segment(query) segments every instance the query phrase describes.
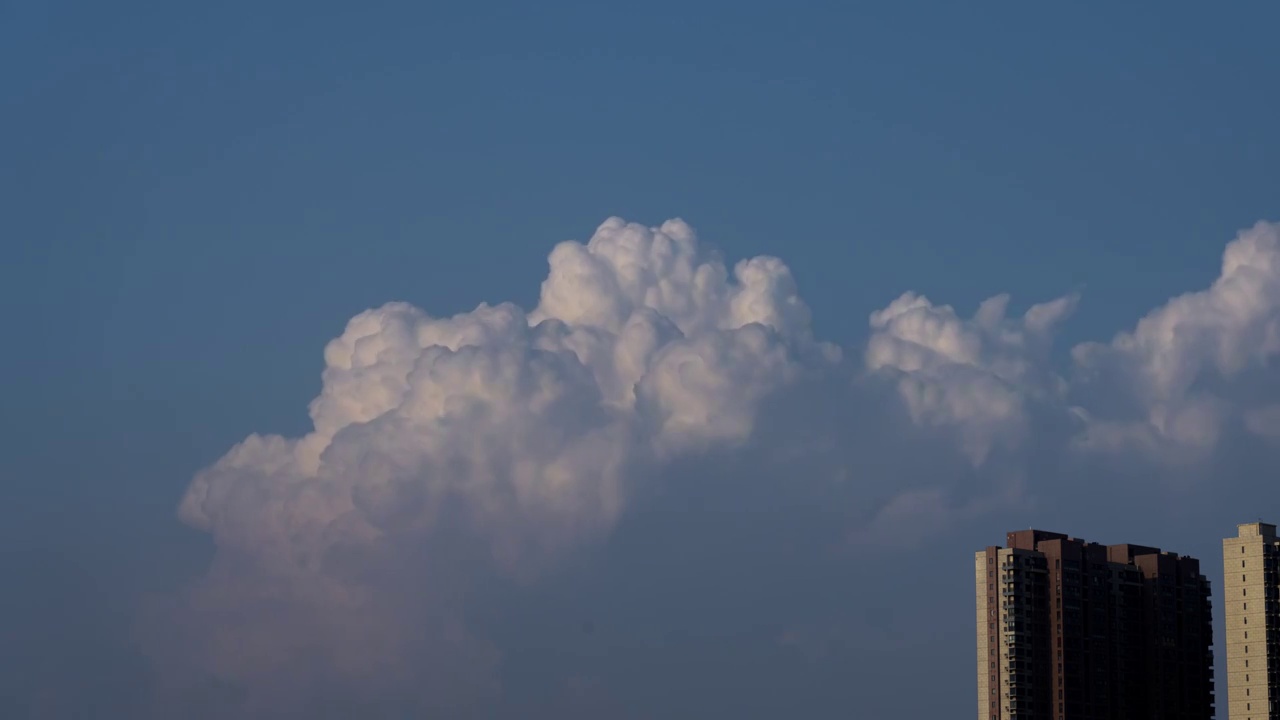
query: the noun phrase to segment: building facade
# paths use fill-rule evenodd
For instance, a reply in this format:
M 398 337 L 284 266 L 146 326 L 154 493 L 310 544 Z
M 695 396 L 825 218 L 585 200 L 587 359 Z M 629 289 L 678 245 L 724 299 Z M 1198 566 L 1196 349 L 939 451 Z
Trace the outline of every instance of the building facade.
M 1214 717 L 1214 695 L 1210 583 L 1199 571 L 1199 561 L 1152 547 L 1124 544 L 1106 546 L 1047 531 L 1030 530 L 1007 533 L 1006 547 L 989 547 L 974 556 L 977 609 L 978 720 L 1207 720 Z
M 1277 673 L 1280 669 L 1280 582 L 1277 578 L 1277 563 L 1280 556 L 1280 541 L 1276 540 L 1276 525 L 1259 522 L 1239 525 L 1237 537 L 1223 539 L 1224 581 L 1224 604 L 1226 623 L 1226 643 L 1229 717 L 1233 720 L 1280 720 Z

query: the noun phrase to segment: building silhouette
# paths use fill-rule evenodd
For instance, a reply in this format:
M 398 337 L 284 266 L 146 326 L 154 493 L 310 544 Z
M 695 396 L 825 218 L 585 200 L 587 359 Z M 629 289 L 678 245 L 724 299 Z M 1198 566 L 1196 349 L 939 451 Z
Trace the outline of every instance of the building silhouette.
M 1214 693 L 1210 583 L 1200 572 L 1199 561 L 1152 547 L 1124 544 L 1104 546 L 1052 532 L 1030 530 L 1007 533 L 1006 547 L 990 547 L 976 553 L 978 720 L 1206 720 L 1214 717 Z
M 1277 707 L 1277 674 L 1280 670 L 1280 581 L 1277 577 L 1277 559 L 1280 555 L 1280 541 L 1276 540 L 1276 525 L 1258 522 L 1238 525 L 1238 537 L 1223 539 L 1224 580 L 1223 599 L 1226 622 L 1226 645 L 1229 717 L 1233 720 L 1272 720 L 1280 717 Z

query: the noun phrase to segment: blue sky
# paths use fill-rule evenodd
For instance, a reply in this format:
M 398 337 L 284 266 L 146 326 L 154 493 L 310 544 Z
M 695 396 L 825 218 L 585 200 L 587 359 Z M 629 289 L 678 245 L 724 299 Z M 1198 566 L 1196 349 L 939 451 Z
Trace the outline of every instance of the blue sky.
M 0 182 L 1 296 L 8 311 L 0 475 L 11 497 L 1 532 L 4 565 L 31 590 L 3 602 L 42 628 L 65 612 L 85 617 L 86 633 L 65 643 L 145 665 L 129 647 L 131 615 L 142 592 L 166 592 L 204 571 L 212 545 L 173 516 L 192 476 L 252 431 L 300 435 L 309 429 L 305 406 L 319 391 L 324 347 L 354 314 L 395 299 L 441 316 L 504 300 L 532 309 L 555 242 L 586 239 L 610 215 L 649 225 L 680 217 L 731 261 L 764 253 L 784 259 L 813 313 L 814 334 L 857 356 L 869 335 L 867 316 L 910 289 L 968 315 L 991 294 L 1010 292 L 1015 311 L 1078 290 L 1081 304 L 1055 337 L 1057 366 L 1080 340 L 1106 341 L 1172 296 L 1206 287 L 1217 275 L 1225 243 L 1258 220 L 1280 220 L 1274 31 L 1280 10 L 1270 3 L 1165 3 L 1157 10 L 1100 3 L 1049 9 L 1010 2 L 981 9 L 954 3 L 554 3 L 213 4 L 0 3 Z M 30 665 L 21 651 L 0 658 L 27 667 L 12 680 L 24 702 L 75 668 L 45 644 L 46 660 Z M 104 688 L 77 683 L 75 697 L 127 697 L 134 679 Z M 1196 538 L 1192 552 L 1215 553 L 1216 535 Z M 102 601 L 83 613 L 80 599 L 92 586 Z M 952 695 L 968 702 L 966 665 Z

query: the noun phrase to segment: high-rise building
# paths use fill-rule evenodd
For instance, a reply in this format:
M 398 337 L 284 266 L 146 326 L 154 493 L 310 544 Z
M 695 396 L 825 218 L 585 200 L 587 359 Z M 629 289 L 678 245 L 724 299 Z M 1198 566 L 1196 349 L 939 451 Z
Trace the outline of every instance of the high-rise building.
M 1238 537 L 1223 539 L 1224 589 L 1229 717 L 1233 720 L 1280 720 L 1277 673 L 1280 669 L 1280 581 L 1277 577 L 1277 565 L 1280 549 L 1275 525 L 1259 522 L 1238 525 Z
M 1006 547 L 990 547 L 976 553 L 978 720 L 1207 720 L 1214 717 L 1214 696 L 1210 583 L 1199 571 L 1199 561 L 1152 547 L 1124 544 L 1106 546 L 1051 532 L 1028 530 L 1008 533 Z

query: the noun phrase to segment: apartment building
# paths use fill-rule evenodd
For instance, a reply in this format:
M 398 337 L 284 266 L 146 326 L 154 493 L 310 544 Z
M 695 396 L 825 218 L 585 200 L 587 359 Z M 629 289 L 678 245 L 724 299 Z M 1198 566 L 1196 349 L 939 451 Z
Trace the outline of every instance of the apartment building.
M 1277 674 L 1280 668 L 1280 581 L 1277 577 L 1277 563 L 1280 556 L 1280 541 L 1276 540 L 1276 525 L 1258 522 L 1239 525 L 1237 537 L 1223 539 L 1224 581 L 1223 598 L 1226 622 L 1226 645 L 1229 717 L 1233 720 L 1280 720 L 1280 713 L 1277 709 Z
M 976 553 L 978 720 L 1207 720 L 1214 717 L 1214 695 L 1210 583 L 1199 571 L 1199 561 L 1152 547 L 1127 544 L 1102 545 L 1051 532 L 1028 530 L 1007 533 L 1006 547 L 990 547 Z

